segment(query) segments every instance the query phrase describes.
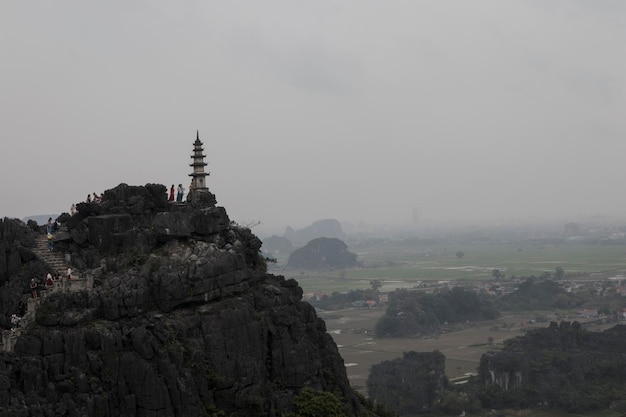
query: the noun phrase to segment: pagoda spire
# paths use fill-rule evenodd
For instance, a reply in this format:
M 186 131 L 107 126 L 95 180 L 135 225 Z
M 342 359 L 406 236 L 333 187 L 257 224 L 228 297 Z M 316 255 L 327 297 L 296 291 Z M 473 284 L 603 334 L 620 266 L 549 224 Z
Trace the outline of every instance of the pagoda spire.
M 190 165 L 192 168 L 192 173 L 188 175 L 192 177 L 187 201 L 192 204 L 199 207 L 215 207 L 216 202 L 215 197 L 209 190 L 206 183 L 206 177 L 211 173 L 205 172 L 205 167 L 207 164 L 205 161 L 206 155 L 202 152 L 204 151 L 203 144 L 199 137 L 199 130 L 196 131 L 196 139 L 193 145 L 192 163 Z
M 203 154 L 204 149 L 203 144 L 199 138 L 199 132 L 197 129 L 197 137 L 194 143 L 194 149 L 193 154 L 191 157 L 193 161 L 190 165 L 193 169 L 193 173 L 189 174 L 192 178 L 190 188 L 190 192 L 203 192 L 208 191 L 208 187 L 206 185 L 206 181 L 205 177 L 210 174 L 204 171 L 204 167 L 208 165 L 203 159 L 207 156 Z

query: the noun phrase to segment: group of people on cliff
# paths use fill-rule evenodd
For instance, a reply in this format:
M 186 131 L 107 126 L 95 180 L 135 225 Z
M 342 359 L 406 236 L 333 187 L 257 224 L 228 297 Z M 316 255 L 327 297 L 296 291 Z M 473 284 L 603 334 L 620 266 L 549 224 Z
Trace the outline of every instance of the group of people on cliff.
M 102 192 L 100 195 L 99 195 L 94 192 L 93 194 L 88 194 L 85 202 L 88 203 L 100 203 L 104 201 L 104 196 Z
M 46 290 L 50 290 L 54 287 L 61 288 L 66 291 L 66 280 L 68 281 L 72 279 L 72 269 L 68 264 L 66 274 L 63 278 L 58 271 L 56 271 L 54 277 L 49 271 L 43 281 L 43 286 Z M 30 287 L 32 298 L 37 299 L 39 295 L 39 288 L 41 284 L 36 278 L 32 278 L 30 283 Z
M 172 184 L 169 193 L 168 201 L 171 202 L 182 202 L 183 200 L 184 195 L 185 191 L 185 187 L 181 185 L 180 183 L 176 189 L 174 184 Z M 193 182 L 191 183 L 190 184 L 189 189 L 191 192 Z M 175 196 L 176 193 L 176 198 Z
M 57 220 L 53 222 L 51 216 L 48 220 L 46 227 L 47 239 L 47 245 L 48 251 L 53 251 L 54 247 L 53 234 L 59 230 L 59 224 Z

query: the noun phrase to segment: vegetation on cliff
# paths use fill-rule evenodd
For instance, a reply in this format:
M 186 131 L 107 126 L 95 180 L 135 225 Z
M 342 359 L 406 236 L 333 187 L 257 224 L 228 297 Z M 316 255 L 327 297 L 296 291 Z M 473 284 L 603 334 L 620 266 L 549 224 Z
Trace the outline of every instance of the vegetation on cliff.
M 626 390 L 626 353 L 623 348 L 626 343 L 626 325 L 618 325 L 602 332 L 591 332 L 586 330 L 577 322 L 553 322 L 546 328 L 534 330 L 523 336 L 506 341 L 502 351 L 485 354 L 481 360 L 479 371 L 481 388 L 476 391 L 484 407 L 533 407 L 539 405 L 571 412 L 581 412 L 611 408 L 626 412 L 626 403 L 623 395 Z

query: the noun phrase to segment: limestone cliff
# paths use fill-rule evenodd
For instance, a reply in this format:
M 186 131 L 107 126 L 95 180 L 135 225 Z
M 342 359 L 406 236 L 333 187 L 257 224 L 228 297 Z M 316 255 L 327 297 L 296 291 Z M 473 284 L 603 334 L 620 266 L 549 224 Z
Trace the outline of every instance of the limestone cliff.
M 479 369 L 479 380 L 488 387 L 497 388 L 490 390 L 489 401 L 482 400 L 484 406 L 515 407 L 532 407 L 540 404 L 545 407 L 557 408 L 570 412 L 579 412 L 592 410 L 607 409 L 623 399 L 626 391 L 626 380 L 624 344 L 626 340 L 626 325 L 617 325 L 602 332 L 593 332 L 585 330 L 578 322 L 553 322 L 547 328 L 534 330 L 522 336 L 507 340 L 501 351 L 488 352 L 482 356 Z
M 444 390 L 445 370 L 445 357 L 440 351 L 428 352 L 419 352 L 411 351 L 403 353 L 403 357 L 373 365 L 367 383 L 369 398 L 386 406 L 402 415 L 416 415 L 431 410 L 434 404 L 441 399 Z
M 47 294 L 36 310 L 36 318 L 16 341 L 13 351 L 0 355 L 0 416 L 200 416 L 223 415 L 278 416 L 292 409 L 294 396 L 304 387 L 333 392 L 344 402 L 347 415 L 360 415 L 362 410 L 348 383 L 343 361 L 324 324 L 310 305 L 301 301 L 302 290 L 295 280 L 269 274 L 260 252 L 261 242 L 250 230 L 231 223 L 224 208 L 215 206 L 213 196 L 201 204 L 167 203 L 165 186 L 152 184 L 137 188 L 123 184 L 104 193 L 103 203 L 79 203 L 77 215 L 63 217 L 68 229 L 67 237 L 59 239 L 55 248 L 70 255 L 75 269 L 95 282 L 91 290 Z M 34 232 L 19 222 L 6 220 L 1 224 L 0 269 L 1 294 L 0 307 L 6 317 L 12 313 L 32 273 L 46 270 L 32 252 Z

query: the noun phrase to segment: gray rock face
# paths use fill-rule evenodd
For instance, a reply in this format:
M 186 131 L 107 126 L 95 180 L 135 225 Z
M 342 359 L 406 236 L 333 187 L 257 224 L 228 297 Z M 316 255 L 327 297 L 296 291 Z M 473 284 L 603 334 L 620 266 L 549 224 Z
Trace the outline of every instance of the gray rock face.
M 417 415 L 431 409 L 434 403 L 441 398 L 444 389 L 445 365 L 445 356 L 440 352 L 412 352 L 404 352 L 402 358 L 383 362 L 373 366 L 367 381 L 368 394 L 371 399 L 384 404 L 391 409 L 403 415 Z
M 99 284 L 91 291 L 50 294 L 37 309 L 35 323 L 18 339 L 13 353 L 0 353 L 0 416 L 210 416 L 219 411 L 244 416 L 278 416 L 290 410 L 293 398 L 302 387 L 332 390 L 344 401 L 351 415 L 358 415 L 360 408 L 347 380 L 344 364 L 332 339 L 310 305 L 301 301 L 302 290 L 294 280 L 268 274 L 260 250 L 261 242 L 247 229 L 231 225 L 224 209 L 219 207 L 185 207 L 160 203 L 159 187 L 122 187 L 105 192 L 105 200 L 118 202 L 86 210 L 72 219 L 71 238 L 64 244 L 72 251 L 72 259 L 95 266 L 90 272 Z M 97 264 L 92 258 L 94 251 L 99 255 Z
M 609 409 L 614 402 L 623 400 L 626 389 L 626 381 L 624 344 L 626 343 L 626 326 L 621 324 L 600 332 L 592 332 L 584 329 L 580 323 L 562 321 L 559 323 L 553 322 L 546 328 L 532 330 L 522 336 L 506 340 L 501 351 L 486 352 L 481 358 L 479 369 L 479 380 L 487 385 L 497 385 L 500 390 L 509 392 L 503 399 L 513 398 L 523 404 L 541 404 L 545 406 L 583 415 L 588 411 Z

